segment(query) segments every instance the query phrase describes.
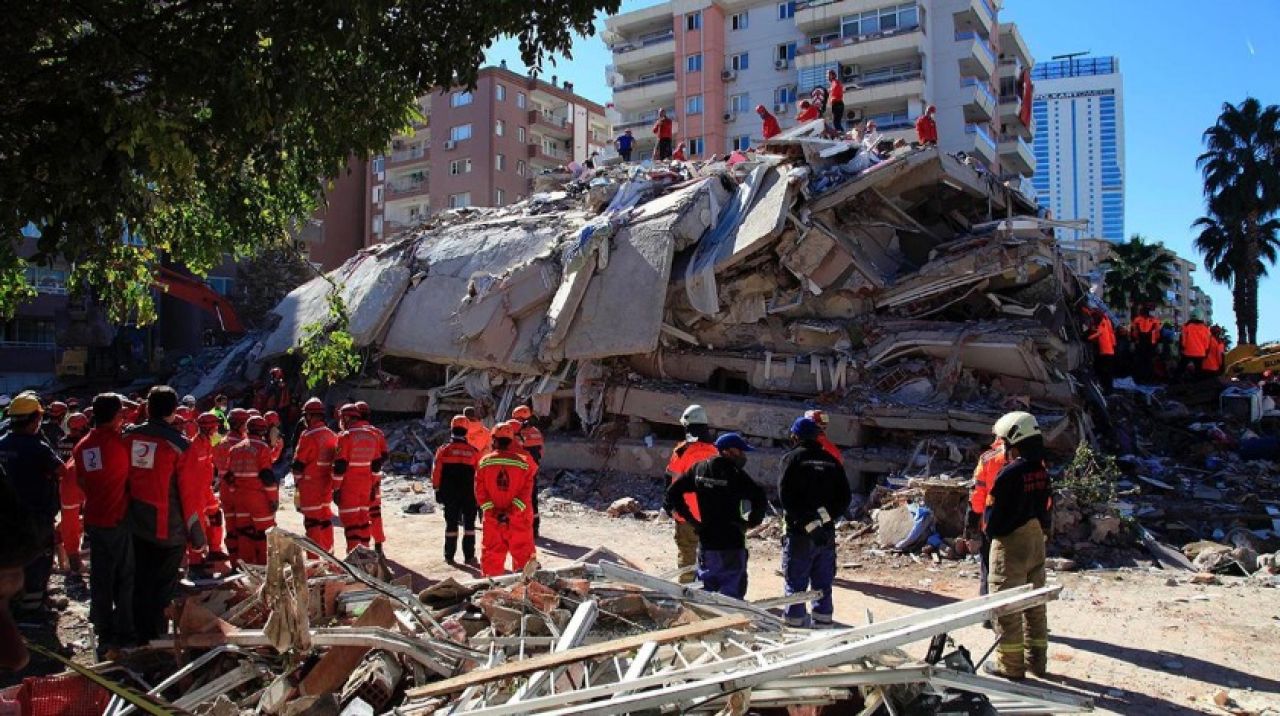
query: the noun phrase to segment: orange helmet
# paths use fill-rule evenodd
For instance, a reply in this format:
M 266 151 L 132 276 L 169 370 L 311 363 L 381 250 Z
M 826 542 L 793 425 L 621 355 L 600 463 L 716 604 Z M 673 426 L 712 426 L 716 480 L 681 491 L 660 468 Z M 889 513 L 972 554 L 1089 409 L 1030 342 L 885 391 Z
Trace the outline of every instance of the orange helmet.
M 492 429 L 492 436 L 494 440 L 504 439 L 511 440 L 515 438 L 515 432 L 509 423 L 500 423 Z
M 54 401 L 49 404 L 46 413 L 52 418 L 59 419 L 65 415 L 68 410 L 68 406 L 64 403 L 60 401 Z
M 527 420 L 533 417 L 533 413 L 530 407 L 525 405 L 519 405 L 512 412 L 512 417 L 520 421 Z
M 358 401 L 354 404 L 358 410 L 361 417 L 367 420 L 371 415 L 371 409 L 368 403 L 364 401 Z
M 805 412 L 804 417 L 811 419 L 821 428 L 825 430 L 829 423 L 829 419 L 825 412 L 821 410 L 814 409 Z
M 507 420 L 505 424 L 511 428 L 513 432 L 513 434 L 518 436 L 523 427 L 522 423 L 518 420 L 515 419 Z
M 247 429 L 250 434 L 255 435 L 264 435 L 268 429 L 268 424 L 265 418 L 261 416 L 251 416 L 247 423 Z
M 269 426 L 276 426 L 280 425 L 281 421 L 279 414 L 275 411 L 268 411 L 264 417 Z
M 450 425 L 451 429 L 467 429 L 469 426 L 469 420 L 464 416 L 458 415 L 451 418 Z
M 325 412 L 325 407 L 323 402 L 319 398 L 313 397 L 305 401 L 303 408 L 303 414 L 312 414 L 319 413 L 322 417 Z
M 232 430 L 237 430 L 245 425 L 246 422 L 251 418 L 251 414 L 246 410 L 242 408 L 236 408 L 229 411 L 227 416 L 228 422 Z
M 89 418 L 84 413 L 76 412 L 68 416 L 67 421 L 67 429 L 72 432 L 86 430 L 89 425 Z
M 197 419 L 197 423 L 200 428 L 210 430 L 215 429 L 220 425 L 221 421 L 217 414 L 210 412 L 206 412 L 199 415 Z

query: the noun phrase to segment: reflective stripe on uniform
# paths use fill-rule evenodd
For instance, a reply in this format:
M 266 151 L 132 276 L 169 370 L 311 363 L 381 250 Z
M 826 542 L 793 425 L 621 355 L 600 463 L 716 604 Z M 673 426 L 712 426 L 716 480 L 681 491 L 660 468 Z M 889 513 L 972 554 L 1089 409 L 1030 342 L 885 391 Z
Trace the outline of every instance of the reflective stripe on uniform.
M 526 506 L 524 502 L 518 498 L 513 498 L 512 503 L 522 511 L 526 509 Z
M 479 467 L 485 467 L 493 465 L 499 465 L 515 467 L 527 469 L 529 465 L 523 461 L 510 458 L 494 457 L 489 457 L 484 459 L 479 463 Z
M 494 508 L 494 504 L 491 500 L 486 502 L 478 506 L 481 511 L 486 511 Z

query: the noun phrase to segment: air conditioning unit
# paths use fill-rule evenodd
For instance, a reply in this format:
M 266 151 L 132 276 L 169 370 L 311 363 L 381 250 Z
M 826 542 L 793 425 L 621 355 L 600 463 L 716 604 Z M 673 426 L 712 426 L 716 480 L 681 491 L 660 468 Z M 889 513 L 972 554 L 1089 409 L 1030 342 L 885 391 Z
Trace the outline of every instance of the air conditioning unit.
M 737 70 L 727 69 L 722 71 L 721 76 L 722 80 L 726 82 L 736 80 L 737 76 Z
M 736 118 L 736 113 L 730 112 L 725 112 L 722 116 L 723 122 L 733 122 Z
M 445 150 L 452 150 L 456 147 L 457 143 L 452 140 L 446 140 L 444 143 Z
M 846 120 L 852 122 L 860 122 L 863 118 L 863 109 L 855 108 L 846 110 L 845 117 Z
M 850 64 L 848 65 L 841 65 L 839 75 L 843 81 L 849 81 L 858 76 L 860 67 L 857 65 Z
M 786 59 L 776 59 L 775 62 L 775 70 L 786 70 L 789 66 L 789 61 Z
M 789 111 L 789 105 L 786 103 L 776 103 L 773 108 L 775 113 L 784 113 Z

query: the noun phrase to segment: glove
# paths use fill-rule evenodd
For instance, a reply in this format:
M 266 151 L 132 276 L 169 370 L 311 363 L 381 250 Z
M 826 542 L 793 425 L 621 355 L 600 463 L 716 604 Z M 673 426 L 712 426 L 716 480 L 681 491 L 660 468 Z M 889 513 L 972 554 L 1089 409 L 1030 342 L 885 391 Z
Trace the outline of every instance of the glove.
M 341 489 L 335 489 L 332 494 L 334 504 L 340 504 L 341 500 Z

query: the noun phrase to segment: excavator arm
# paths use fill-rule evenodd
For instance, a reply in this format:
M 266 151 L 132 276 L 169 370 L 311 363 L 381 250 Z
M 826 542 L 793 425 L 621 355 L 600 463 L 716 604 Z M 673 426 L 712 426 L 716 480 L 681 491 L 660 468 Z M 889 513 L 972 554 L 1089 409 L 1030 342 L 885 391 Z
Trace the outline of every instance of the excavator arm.
M 154 276 L 153 285 L 176 299 L 192 304 L 217 317 L 223 331 L 227 333 L 240 334 L 245 332 L 243 325 L 229 300 L 198 279 L 180 274 L 168 268 L 160 267 Z

